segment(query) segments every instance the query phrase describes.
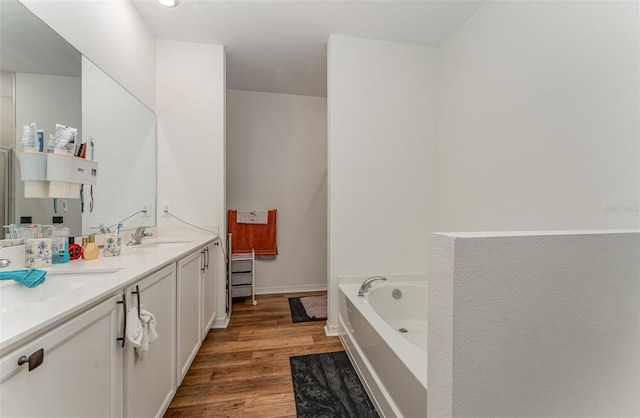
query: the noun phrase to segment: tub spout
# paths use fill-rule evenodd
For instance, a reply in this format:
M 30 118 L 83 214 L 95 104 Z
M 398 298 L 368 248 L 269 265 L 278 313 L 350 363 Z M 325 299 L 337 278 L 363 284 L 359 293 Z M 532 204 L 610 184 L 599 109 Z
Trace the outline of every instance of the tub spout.
M 387 279 L 386 277 L 380 276 L 374 276 L 367 278 L 363 283 L 359 289 L 358 294 L 359 297 L 363 297 L 367 291 L 368 291 L 371 286 L 372 282 L 379 280 L 386 281 Z

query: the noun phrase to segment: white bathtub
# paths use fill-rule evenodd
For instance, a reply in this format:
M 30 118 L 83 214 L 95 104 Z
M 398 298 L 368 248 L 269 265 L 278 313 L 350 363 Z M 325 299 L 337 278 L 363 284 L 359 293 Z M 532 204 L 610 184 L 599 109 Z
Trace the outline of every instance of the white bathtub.
M 367 276 L 361 277 L 338 277 L 340 293 L 339 335 L 353 364 L 378 411 L 385 417 L 426 417 L 427 403 L 427 286 L 426 275 L 413 275 L 409 276 L 386 276 L 389 280 L 374 282 L 365 297 L 357 297 L 358 289 Z M 391 295 L 395 288 L 403 294 L 398 300 Z

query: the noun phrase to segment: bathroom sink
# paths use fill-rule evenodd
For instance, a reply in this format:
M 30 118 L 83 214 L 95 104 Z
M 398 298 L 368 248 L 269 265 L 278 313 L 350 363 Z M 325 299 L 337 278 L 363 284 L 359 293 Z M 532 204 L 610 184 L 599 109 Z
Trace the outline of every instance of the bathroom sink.
M 153 242 L 143 243 L 143 247 L 168 248 L 173 248 L 182 246 L 190 242 L 191 241 L 156 241 L 158 242 Z
M 50 276 L 71 275 L 77 275 L 82 274 L 94 276 L 93 275 L 107 274 L 116 272 L 122 270 L 122 268 L 97 268 L 95 269 L 86 269 L 64 270 L 48 270 L 46 278 Z
M 92 270 L 71 270 L 47 271 L 45 282 L 34 288 L 28 288 L 18 283 L 11 280 L 3 281 L 0 290 L 0 304 L 4 309 L 12 306 L 45 302 L 44 301 L 70 292 L 92 282 L 95 277 L 104 274 L 110 274 L 118 271 L 122 269 L 94 269 Z

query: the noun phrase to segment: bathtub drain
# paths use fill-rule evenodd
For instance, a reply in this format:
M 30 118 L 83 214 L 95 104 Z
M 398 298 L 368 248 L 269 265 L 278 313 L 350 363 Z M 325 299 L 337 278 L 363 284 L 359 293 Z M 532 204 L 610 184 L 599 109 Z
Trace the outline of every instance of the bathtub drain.
M 405 328 L 401 328 L 400 327 L 399 332 L 403 333 L 407 333 L 409 331 Z

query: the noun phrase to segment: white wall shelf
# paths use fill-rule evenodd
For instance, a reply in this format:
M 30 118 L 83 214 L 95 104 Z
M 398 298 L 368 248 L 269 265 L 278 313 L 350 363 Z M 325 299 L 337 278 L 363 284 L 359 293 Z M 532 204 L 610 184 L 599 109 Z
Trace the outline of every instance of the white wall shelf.
M 232 254 L 230 250 L 229 257 L 228 278 L 230 297 L 244 297 L 251 296 L 253 305 L 257 304 L 255 296 L 255 253 L 252 249 L 251 253 L 242 253 Z M 232 234 L 228 234 L 228 248 L 232 249 Z M 228 305 L 232 306 L 230 300 Z
M 68 155 L 51 153 L 29 152 L 19 152 L 21 178 L 25 183 L 25 197 L 34 198 L 79 198 L 80 184 L 96 185 L 97 179 L 99 162 Z

